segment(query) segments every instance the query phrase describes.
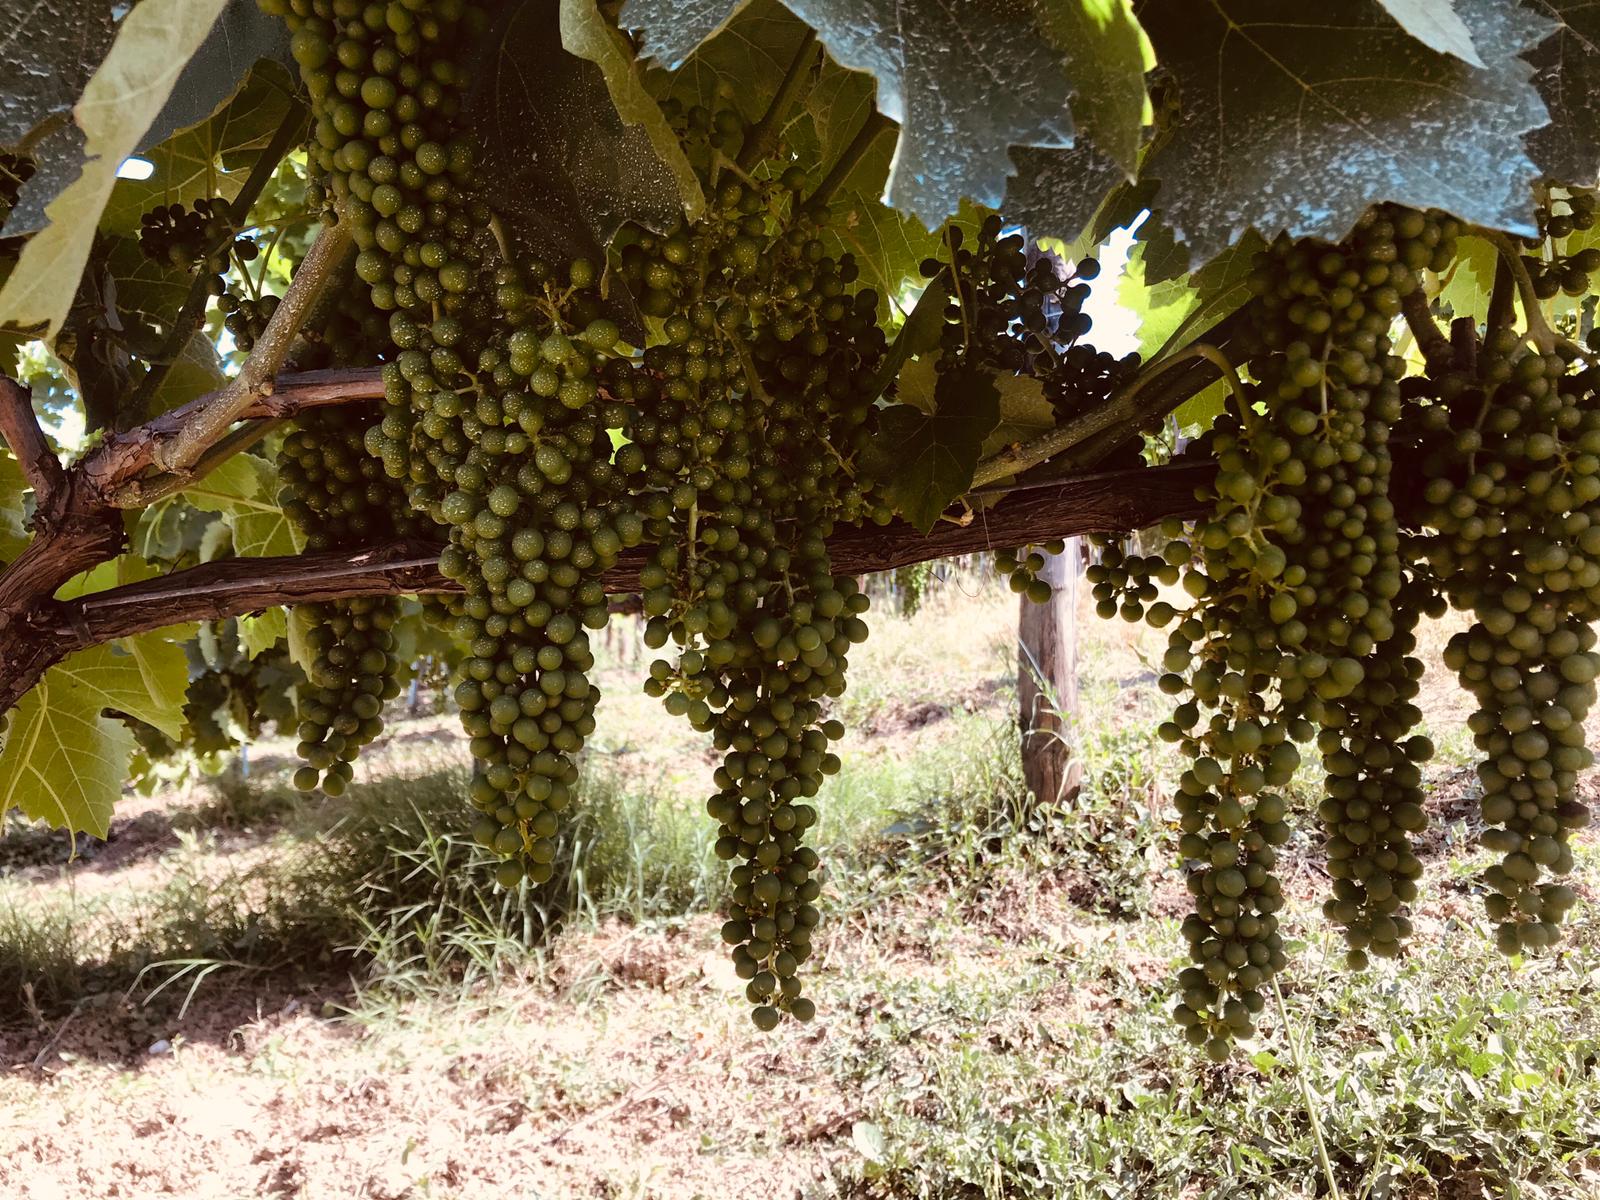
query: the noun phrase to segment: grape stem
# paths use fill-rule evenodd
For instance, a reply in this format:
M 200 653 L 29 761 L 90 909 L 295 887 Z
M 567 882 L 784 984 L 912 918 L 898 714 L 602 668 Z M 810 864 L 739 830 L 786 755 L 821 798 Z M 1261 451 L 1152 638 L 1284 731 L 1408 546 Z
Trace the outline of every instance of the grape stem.
M 1477 231 L 1495 246 L 1502 264 L 1508 269 L 1522 303 L 1528 338 L 1541 353 L 1547 353 L 1567 342 L 1548 325 L 1531 278 L 1519 252 L 1508 236 L 1497 231 L 1482 230 Z
M 257 418 L 242 423 L 205 451 L 189 469 L 179 472 L 164 473 L 151 477 L 131 480 L 113 495 L 113 503 L 118 507 L 144 508 L 193 486 L 230 458 L 255 446 L 283 423 L 279 419 Z
M 760 161 L 771 154 L 778 140 L 778 129 L 786 118 L 790 107 L 810 73 L 810 67 L 816 56 L 817 38 L 815 31 L 808 28 L 799 45 L 776 92 L 763 115 L 744 138 L 733 164 L 742 172 L 748 172 Z
M 1404 296 L 1401 302 L 1402 314 L 1428 366 L 1447 366 L 1454 358 L 1450 343 L 1429 312 L 1425 292 L 1419 286 Z
M 892 127 L 894 123 L 875 108 L 870 111 L 850 143 L 846 146 L 821 182 L 805 201 L 805 207 L 812 208 L 828 205 L 882 133 Z
M 1297 1082 L 1307 1113 L 1319 1162 L 1324 1174 L 1332 1200 L 1342 1200 L 1341 1193 L 1334 1173 L 1324 1137 L 1319 1110 L 1311 1091 L 1301 1044 L 1276 977 L 1270 981 L 1289 1045 Z
M 1245 391 L 1231 363 L 1217 347 L 1204 343 L 1194 343 L 1180 351 L 1156 362 L 1100 405 L 1057 426 L 1033 441 L 1001 452 L 979 464 L 973 475 L 972 487 L 978 488 L 1042 463 L 1108 428 L 1133 411 L 1138 396 L 1151 382 L 1173 368 L 1198 359 L 1207 363 L 1228 381 L 1241 410 L 1241 420 L 1249 426 L 1254 416 Z
M 273 378 L 287 356 L 296 334 L 326 281 L 342 263 L 351 236 L 348 222 L 324 227 L 312 245 L 280 303 L 237 376 L 195 408 L 187 422 L 150 445 L 148 459 L 164 474 L 179 475 L 190 471 L 209 448 L 221 441 L 231 426 L 273 389 Z M 114 481 L 123 485 L 111 493 L 113 503 L 119 507 L 140 503 L 121 494 L 135 481 L 128 479 Z

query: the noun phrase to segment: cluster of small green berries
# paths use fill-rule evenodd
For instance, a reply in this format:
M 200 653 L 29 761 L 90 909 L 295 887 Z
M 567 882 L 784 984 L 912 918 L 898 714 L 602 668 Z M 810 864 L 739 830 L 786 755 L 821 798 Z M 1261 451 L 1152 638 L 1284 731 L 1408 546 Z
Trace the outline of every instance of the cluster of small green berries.
M 1017 551 L 1010 550 L 997 552 L 994 557 L 994 565 L 997 573 L 1006 578 L 1010 589 L 1036 603 L 1046 603 L 1052 598 L 1053 590 L 1049 583 L 1039 578 L 1038 574 L 1045 568 L 1048 555 L 1059 555 L 1065 552 L 1066 542 L 1058 538 L 1037 548 L 1026 546 Z

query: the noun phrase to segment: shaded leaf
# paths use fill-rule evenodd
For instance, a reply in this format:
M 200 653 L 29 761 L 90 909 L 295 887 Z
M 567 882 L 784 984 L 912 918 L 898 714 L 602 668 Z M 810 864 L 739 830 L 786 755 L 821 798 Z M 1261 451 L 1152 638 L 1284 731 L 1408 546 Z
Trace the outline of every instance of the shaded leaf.
M 85 138 L 82 130 L 66 114 L 55 118 L 37 140 L 30 143 L 27 154 L 34 164 L 33 173 L 18 191 L 15 203 L 0 226 L 0 237 L 19 237 L 36 232 L 47 225 L 46 206 L 81 174 L 85 158 Z
M 1451 0 L 1379 0 L 1388 13 L 1412 36 L 1439 53 L 1452 55 L 1475 67 L 1485 66 L 1473 42 L 1471 32 L 1456 11 Z
M 605 263 L 604 248 L 624 222 L 633 221 L 660 231 L 678 221 L 683 211 L 677 179 L 657 153 L 644 126 L 625 124 L 612 102 L 603 73 L 594 63 L 560 49 L 558 0 L 515 0 L 500 12 L 489 30 L 478 63 L 468 74 L 475 82 L 467 100 L 466 121 L 481 148 L 479 175 L 509 231 L 528 253 L 556 263 L 584 256 L 597 265 Z
M 1407 35 L 1376 4 L 1351 0 L 1291 10 L 1272 0 L 1219 0 L 1203 5 L 1161 0 L 1139 10 L 1161 62 L 1179 81 L 1180 107 L 1172 133 L 1151 148 L 1143 173 L 1162 182 L 1158 203 L 1177 236 L 1202 261 L 1215 256 L 1252 227 L 1270 237 L 1281 231 L 1336 240 L 1378 199 L 1446 209 L 1468 221 L 1531 233 L 1530 187 L 1539 173 L 1522 148 L 1522 136 L 1548 119 L 1526 63 L 1515 56 L 1549 29 L 1545 20 L 1499 0 L 1459 0 L 1458 9 L 1479 47 L 1494 48 L 1485 70 L 1429 49 Z
M 1533 131 L 1526 140 L 1535 163 L 1552 179 L 1575 184 L 1592 184 L 1600 174 L 1600 0 L 1523 0 L 1526 5 L 1557 24 L 1554 32 L 1524 57 L 1536 68 L 1535 82 L 1548 107 L 1551 119 L 1550 125 Z
M 159 204 L 189 205 L 204 195 L 233 200 L 281 125 L 302 108 L 289 73 L 277 62 L 263 62 L 250 72 L 238 90 L 213 111 L 143 153 L 155 169 L 148 180 L 118 179 L 100 221 L 104 229 L 117 232 L 137 232 L 141 214 Z
M 117 14 L 123 7 L 113 0 L 22 0 L 7 7 L 4 33 L 0 38 L 0 76 L 5 82 L 0 91 L 0 147 L 15 147 L 48 117 L 69 112 L 111 46 L 117 33 Z
M 17 460 L 8 450 L 0 449 L 0 562 L 10 563 L 29 541 L 26 523 L 25 493 L 28 487 Z
M 963 364 L 941 372 L 935 386 L 931 414 L 905 402 L 891 406 L 880 412 L 880 431 L 871 450 L 871 471 L 886 482 L 885 493 L 898 512 L 925 534 L 932 528 L 947 505 L 969 488 L 984 442 L 1000 421 L 1000 396 L 992 374 Z
M 112 46 L 75 107 L 76 120 L 86 135 L 88 159 L 81 175 L 46 208 L 51 224 L 27 241 L 15 270 L 0 293 L 0 323 L 27 327 L 43 324 L 46 338 L 52 338 L 66 316 L 91 249 L 97 224 L 116 179 L 116 172 L 169 95 L 184 64 L 209 31 L 224 0 L 144 0 L 124 19 Z
M 1105 199 L 1123 180 L 1123 169 L 1110 157 L 1086 142 L 1070 149 L 1014 148 L 1010 151 L 1017 173 L 1008 183 L 1002 210 L 1008 220 L 1026 228 L 1035 237 L 1048 237 L 1071 243 L 1091 222 Z
M 151 397 L 147 416 L 154 416 L 180 406 L 206 393 L 220 388 L 227 380 L 215 343 L 202 331 L 197 331 L 170 365 Z
M 1065 56 L 1074 88 L 1071 109 L 1082 134 L 1078 145 L 1091 144 L 1131 180 L 1137 167 L 1142 127 L 1150 120 L 1150 105 L 1143 75 L 1155 65 L 1153 50 L 1134 13 L 1132 0 L 1043 0 L 1037 6 L 1045 34 Z
M 884 198 L 932 228 L 956 212 L 963 199 L 997 208 L 1012 168 L 1006 152 L 1010 145 L 1072 146 L 1075 129 L 1069 105 L 1071 87 L 1061 53 L 1048 44 L 1039 16 L 1030 6 L 993 2 L 953 4 L 942 0 L 791 0 L 790 9 L 815 30 L 835 61 L 846 67 L 871 73 L 877 80 L 877 108 L 902 126 Z M 684 62 L 709 29 L 719 28 L 737 9 L 735 0 L 695 5 L 688 22 L 676 0 L 630 0 L 621 13 L 624 24 L 645 30 L 647 50 L 670 65 Z
M 562 43 L 566 51 L 596 64 L 602 72 L 614 107 L 624 123 L 644 128 L 659 159 L 669 168 L 676 182 L 687 218 L 696 220 L 704 210 L 705 200 L 700 182 L 657 101 L 643 85 L 641 64 L 636 60 L 625 38 L 600 12 L 594 0 L 560 0 L 560 23 Z
M 168 101 L 138 143 L 139 153 L 208 118 L 222 102 L 235 94 L 258 60 L 270 59 L 291 70 L 295 64 L 289 50 L 288 24 L 282 19 L 263 12 L 257 0 L 229 0 L 206 39 L 188 61 Z

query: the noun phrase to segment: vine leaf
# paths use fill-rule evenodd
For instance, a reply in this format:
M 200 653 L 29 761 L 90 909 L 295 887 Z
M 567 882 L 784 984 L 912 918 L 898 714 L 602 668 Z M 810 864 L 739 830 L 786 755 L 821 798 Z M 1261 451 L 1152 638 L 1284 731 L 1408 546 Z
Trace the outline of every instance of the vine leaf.
M 134 739 L 122 722 L 102 714 L 108 708 L 150 723 L 176 740 L 183 732 L 182 706 L 189 681 L 184 651 L 165 638 L 149 633 L 127 641 L 129 650 L 108 644 L 81 651 L 49 669 L 13 710 L 0 761 L 0 814 L 14 806 L 33 819 L 74 831 L 84 830 L 104 838 L 134 750 Z
M 466 103 L 465 122 L 475 135 L 480 149 L 479 176 L 488 187 L 490 204 L 505 218 L 508 230 L 530 254 L 556 263 L 582 257 L 603 265 L 604 247 L 628 220 L 662 231 L 683 215 L 678 179 L 659 155 L 645 126 L 625 123 L 612 102 L 604 74 L 596 64 L 560 49 L 559 0 L 516 0 L 502 9 L 489 28 Z
M 1528 146 L 1533 159 L 1550 178 L 1575 184 L 1593 181 L 1600 172 L 1600 3 L 1595 0 L 1524 0 L 1525 5 L 1556 23 L 1556 32 L 1524 56 L 1536 69 L 1535 82 L 1549 109 L 1551 124 L 1528 135 Z
M 1179 349 L 1252 297 L 1249 281 L 1255 255 L 1266 248 L 1262 239 L 1252 232 L 1200 269 L 1175 279 L 1153 280 L 1149 257 L 1154 253 L 1170 253 L 1170 242 L 1163 246 L 1153 241 L 1138 241 L 1133 248 L 1117 287 L 1120 302 L 1140 317 L 1138 352 L 1144 360 Z M 1218 380 L 1181 404 L 1174 414 L 1180 427 L 1207 426 L 1222 412 L 1228 392 L 1225 382 Z
M 188 61 L 167 102 L 138 143 L 139 152 L 163 142 L 177 132 L 205 120 L 223 103 L 236 94 L 258 61 L 271 60 L 290 70 L 295 66 L 290 52 L 288 25 L 280 18 L 266 14 L 255 0 L 228 0 L 206 40 Z
M 1495 246 L 1484 238 L 1467 235 L 1458 238 L 1456 261 L 1443 278 L 1436 299 L 1450 308 L 1452 317 L 1470 317 L 1479 322 L 1486 319 L 1499 255 Z
M 934 228 L 956 212 L 963 199 L 998 208 L 1012 167 L 1006 151 L 1010 145 L 1071 147 L 1076 131 L 1069 102 L 1073 88 L 1064 54 L 1050 43 L 1041 16 L 1029 5 L 958 3 L 951 0 L 791 0 L 788 8 L 813 28 L 836 62 L 876 77 L 878 110 L 902 126 L 887 184 L 885 201 Z M 629 0 L 622 11 L 623 24 L 646 31 L 646 51 L 670 66 L 680 65 L 704 38 L 724 25 L 739 7 L 737 0 L 691 4 L 688 15 L 676 0 Z M 1096 54 L 1099 43 L 1080 52 Z
M 288 622 L 286 610 L 282 607 L 274 607 L 257 614 L 242 614 L 237 620 L 239 642 L 247 657 L 253 659 L 274 647 L 288 633 Z
M 1391 17 L 1410 35 L 1436 51 L 1454 56 L 1472 66 L 1482 68 L 1486 65 L 1479 55 L 1470 30 L 1455 9 L 1451 0 L 1379 0 Z
M 1108 194 L 1125 179 L 1117 160 L 1085 141 L 1067 150 L 1026 147 L 1014 147 L 1010 153 L 1018 172 L 1008 183 L 1003 210 L 1008 220 L 1024 226 L 1034 237 L 1055 238 L 1067 243 L 1076 240 L 1093 219 Z
M 59 116 L 46 123 L 28 145 L 28 155 L 34 162 L 35 170 L 18 191 L 15 203 L 0 225 L 0 238 L 21 237 L 38 231 L 47 225 L 46 207 L 81 174 L 85 157 L 85 138 L 82 130 L 68 116 Z
M 140 215 L 157 204 L 190 205 L 201 196 L 215 196 L 231 200 L 238 194 L 250 172 L 279 129 L 299 106 L 293 79 L 281 65 L 271 61 L 260 63 L 230 95 L 198 120 L 143 152 L 154 169 L 148 180 L 117 179 L 101 219 L 102 229 L 129 234 L 138 230 Z
M 0 147 L 16 147 L 42 122 L 54 115 L 69 112 L 117 36 L 116 6 L 107 0 L 27 0 L 8 8 L 4 39 L 0 39 L 0 77 L 6 81 L 0 92 Z
M 895 404 L 880 412 L 880 433 L 875 442 L 877 462 L 867 464 L 870 471 L 886 481 L 885 493 L 895 509 L 923 533 L 930 531 L 947 505 L 969 488 L 985 441 L 1000 422 L 1000 393 L 992 373 L 962 364 L 941 371 L 933 389 L 931 413 L 910 403 Z
M 1055 409 L 1045 397 L 1041 381 L 1035 377 L 1004 372 L 990 372 L 986 376 L 994 385 L 998 398 L 998 422 L 985 438 L 980 449 L 980 461 L 1015 443 L 1028 440 L 1056 425 Z M 896 396 L 900 401 L 930 415 L 937 413 L 936 393 L 940 375 L 937 369 L 940 356 L 935 352 L 907 362 L 899 374 Z
M 1144 75 L 1156 65 L 1152 46 L 1134 14 L 1132 0 L 1043 0 L 1038 7 L 1045 34 L 1067 58 L 1075 92 L 1070 106 L 1084 137 L 1129 180 L 1135 177 L 1143 127 L 1152 116 Z
M 679 141 L 655 98 L 643 87 L 641 66 L 620 32 L 600 13 L 595 0 L 560 0 L 560 23 L 562 43 L 567 51 L 600 67 L 613 104 L 624 123 L 643 127 L 658 157 L 670 170 L 676 181 L 686 215 L 693 221 L 704 211 L 705 201 L 700 182 Z
M 85 135 L 87 159 L 81 175 L 46 208 L 51 223 L 28 241 L 0 296 L 0 324 L 44 327 L 44 337 L 52 338 L 66 316 L 90 252 L 98 222 L 116 179 L 116 172 L 160 110 L 187 61 L 212 28 L 224 0 L 144 0 L 123 21 L 109 52 L 86 86 L 73 112 Z
M 278 503 L 278 474 L 273 464 L 253 454 L 237 454 L 180 494 L 194 507 L 221 514 L 232 534 L 234 552 L 241 557 L 281 556 L 300 553 L 304 540 Z
M 1338 240 L 1372 202 L 1385 199 L 1421 208 L 1440 207 L 1474 223 L 1531 234 L 1531 185 L 1540 174 L 1521 144 L 1526 133 L 1549 119 L 1527 63 L 1515 56 L 1546 34 L 1548 21 L 1500 0 L 1458 0 L 1458 10 L 1479 47 L 1494 48 L 1487 67 L 1479 69 L 1417 43 L 1375 5 L 1288 9 L 1272 0 L 1212 0 L 1204 4 L 1160 0 L 1139 10 L 1162 64 L 1180 81 L 1179 110 L 1171 134 L 1152 147 L 1143 171 L 1162 182 L 1157 204 L 1194 257 L 1207 262 L 1253 227 L 1270 237 L 1279 231 Z

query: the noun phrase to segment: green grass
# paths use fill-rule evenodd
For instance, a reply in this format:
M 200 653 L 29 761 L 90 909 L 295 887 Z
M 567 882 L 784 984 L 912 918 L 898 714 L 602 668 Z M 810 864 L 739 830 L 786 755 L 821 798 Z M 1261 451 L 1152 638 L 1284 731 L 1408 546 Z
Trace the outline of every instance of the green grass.
M 1170 788 L 1176 760 L 1154 734 L 1163 702 L 1125 660 L 1086 661 L 1082 722 L 1070 733 L 1086 771 L 1076 798 L 1040 809 L 1024 796 L 1008 695 L 923 728 L 848 739 L 813 839 L 826 865 L 827 947 L 818 955 L 816 993 L 828 1011 L 825 1037 L 783 1043 L 850 1108 L 814 1195 L 910 1200 L 1057 1198 L 1093 1200 L 1275 1200 L 1328 1194 L 1312 1139 L 1311 1111 L 1321 1123 L 1344 1200 L 1582 1200 L 1600 1193 L 1600 913 L 1580 905 L 1562 953 L 1528 964 L 1502 960 L 1477 922 L 1473 875 L 1483 864 L 1469 821 L 1454 817 L 1429 868 L 1427 912 L 1408 957 L 1354 977 L 1334 968 L 1340 948 L 1318 913 L 1322 883 L 1303 874 L 1285 919 L 1294 961 L 1284 980 L 1289 1018 L 1307 1053 L 1304 1080 L 1295 1072 L 1283 1020 L 1269 1009 L 1260 1038 L 1220 1067 L 1187 1048 L 1168 1018 L 1167 983 L 1179 964 Z M 437 1024 L 447 1006 L 468 1026 L 516 1039 L 520 988 L 547 988 L 607 1020 L 618 993 L 602 964 L 558 960 L 572 949 L 552 932 L 602 938 L 616 928 L 668 955 L 685 912 L 713 937 L 726 867 L 710 852 L 716 829 L 701 807 L 698 763 L 666 794 L 598 755 L 587 764 L 556 879 L 535 893 L 498 890 L 465 830 L 465 770 L 454 767 L 357 786 L 338 804 L 307 799 L 270 778 L 218 780 L 208 801 L 169 818 L 178 838 L 139 887 L 35 887 L 0 877 L 0 1010 L 32 1021 L 109 990 L 183 1003 L 225 979 L 277 971 L 352 981 L 346 1013 L 392 1056 Z M 853 718 L 885 722 L 943 692 L 936 641 L 891 628 L 888 653 L 911 654 L 910 670 L 855 694 Z M 665 1028 L 716 1030 L 729 1055 L 765 1063 L 768 1051 L 729 1036 L 738 1003 L 717 986 L 663 995 Z M 1429 779 L 1452 781 L 1472 760 L 1471 747 L 1444 728 Z M 587 1062 L 573 1066 L 572 1087 L 599 1106 L 619 1087 Z M 1302 814 L 1314 807 L 1322 774 L 1310 754 L 1292 788 Z M 1576 879 L 1590 897 L 1600 894 L 1600 850 L 1582 842 Z M 62 846 L 29 836 L 11 843 L 12 857 L 57 862 Z M 1313 837 L 1301 835 L 1288 857 L 1307 861 Z M 761 1100 L 792 1105 L 787 1083 Z

